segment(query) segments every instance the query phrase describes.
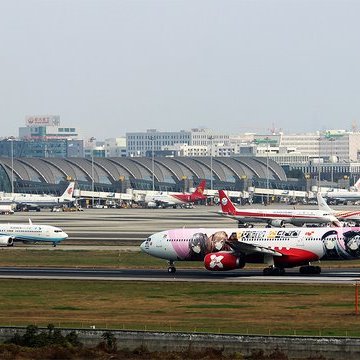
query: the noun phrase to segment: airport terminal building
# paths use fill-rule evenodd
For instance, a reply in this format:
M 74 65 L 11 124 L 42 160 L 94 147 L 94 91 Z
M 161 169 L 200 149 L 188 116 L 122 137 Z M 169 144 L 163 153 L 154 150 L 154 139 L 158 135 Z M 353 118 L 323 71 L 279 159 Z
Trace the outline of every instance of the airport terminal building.
M 138 157 L 134 158 L 126 157 L 115 157 L 105 158 L 101 157 L 85 158 L 81 157 L 61 158 L 52 158 L 0 157 L 0 192 L 11 192 L 12 184 L 15 192 L 34 193 L 50 193 L 61 194 L 69 180 L 75 180 L 77 189 L 111 192 L 125 192 L 129 188 L 139 190 L 152 190 L 153 185 L 155 190 L 164 191 L 188 191 L 190 187 L 196 186 L 203 179 L 207 179 L 207 189 L 212 184 L 213 189 L 225 189 L 237 191 L 244 191 L 250 186 L 277 188 L 287 190 L 300 190 L 298 182 L 288 182 L 283 168 L 272 160 L 266 158 L 241 156 L 243 157 L 176 157 L 172 158 L 162 157 Z

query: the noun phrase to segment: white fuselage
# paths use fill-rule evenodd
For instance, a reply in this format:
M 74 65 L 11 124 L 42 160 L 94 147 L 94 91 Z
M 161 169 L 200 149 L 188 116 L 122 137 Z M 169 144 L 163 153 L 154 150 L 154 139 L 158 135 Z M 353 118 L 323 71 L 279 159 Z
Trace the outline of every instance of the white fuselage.
M 171 206 L 174 205 L 179 205 L 184 203 L 184 202 L 175 197 L 170 194 L 172 193 L 165 193 L 167 194 L 147 195 L 145 198 L 145 203 L 153 202 L 160 205 L 163 204 Z
M 277 220 L 281 221 L 285 223 L 296 225 L 302 225 L 306 223 L 328 223 L 333 221 L 334 217 L 329 212 L 325 212 L 320 210 L 296 210 L 290 209 L 286 210 L 280 209 L 256 209 L 240 210 L 238 208 L 235 214 L 228 214 L 224 212 L 220 212 L 222 215 L 231 217 L 244 222 L 252 222 L 257 221 L 264 222 L 268 222 L 272 220 Z
M 51 242 L 55 244 L 60 242 L 68 238 L 68 235 L 60 228 L 48 225 L 21 224 L 0 224 L 0 239 L 5 237 L 10 238 L 16 241 L 33 242 Z

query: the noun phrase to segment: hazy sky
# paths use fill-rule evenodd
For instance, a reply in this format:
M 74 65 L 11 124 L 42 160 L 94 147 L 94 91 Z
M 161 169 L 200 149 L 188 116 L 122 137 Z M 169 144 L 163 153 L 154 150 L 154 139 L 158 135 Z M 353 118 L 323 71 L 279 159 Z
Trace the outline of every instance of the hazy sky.
M 75 126 L 86 136 L 101 139 L 123 135 L 128 131 L 142 131 L 146 129 L 173 130 L 206 127 L 230 133 L 253 131 L 267 133 L 272 126 L 287 132 L 312 131 L 330 128 L 350 128 L 353 121 L 360 123 L 360 1 L 356 0 L 218 0 L 131 0 L 0 0 L 0 136 L 18 135 L 18 127 L 24 126 L 25 115 L 55 114 L 61 116 L 61 125 Z

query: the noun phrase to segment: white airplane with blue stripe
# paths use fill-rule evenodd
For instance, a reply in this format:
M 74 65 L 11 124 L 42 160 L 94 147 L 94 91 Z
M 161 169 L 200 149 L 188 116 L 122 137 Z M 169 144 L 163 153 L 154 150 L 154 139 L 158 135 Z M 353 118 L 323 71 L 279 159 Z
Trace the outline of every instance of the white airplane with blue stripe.
M 67 234 L 60 228 L 48 225 L 33 224 L 29 218 L 29 223 L 22 224 L 16 223 L 0 224 L 0 246 L 13 246 L 15 242 L 34 243 L 45 243 L 49 242 L 53 244 L 54 248 L 58 243 L 68 238 L 68 234 Z

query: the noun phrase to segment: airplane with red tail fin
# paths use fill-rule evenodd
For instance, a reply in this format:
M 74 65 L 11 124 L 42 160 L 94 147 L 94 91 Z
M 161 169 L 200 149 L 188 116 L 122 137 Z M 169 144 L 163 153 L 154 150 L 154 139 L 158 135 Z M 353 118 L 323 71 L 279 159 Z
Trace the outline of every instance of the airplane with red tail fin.
M 299 210 L 293 209 L 243 209 L 236 208 L 229 198 L 223 190 L 219 190 L 219 194 L 221 209 L 218 213 L 221 215 L 236 219 L 239 227 L 253 227 L 252 222 L 266 222 L 270 226 L 281 227 L 288 223 L 297 226 L 303 226 L 304 224 L 315 223 L 319 224 L 330 223 L 336 226 L 342 226 L 336 216 L 329 211 L 314 209 L 303 209 Z
M 205 200 L 206 196 L 204 195 L 204 191 L 206 183 L 206 180 L 202 180 L 198 186 L 193 193 L 177 193 L 173 192 L 169 193 L 165 193 L 154 195 L 147 195 L 145 198 L 145 202 L 148 207 L 176 207 L 188 203 L 193 203 L 201 200 Z

